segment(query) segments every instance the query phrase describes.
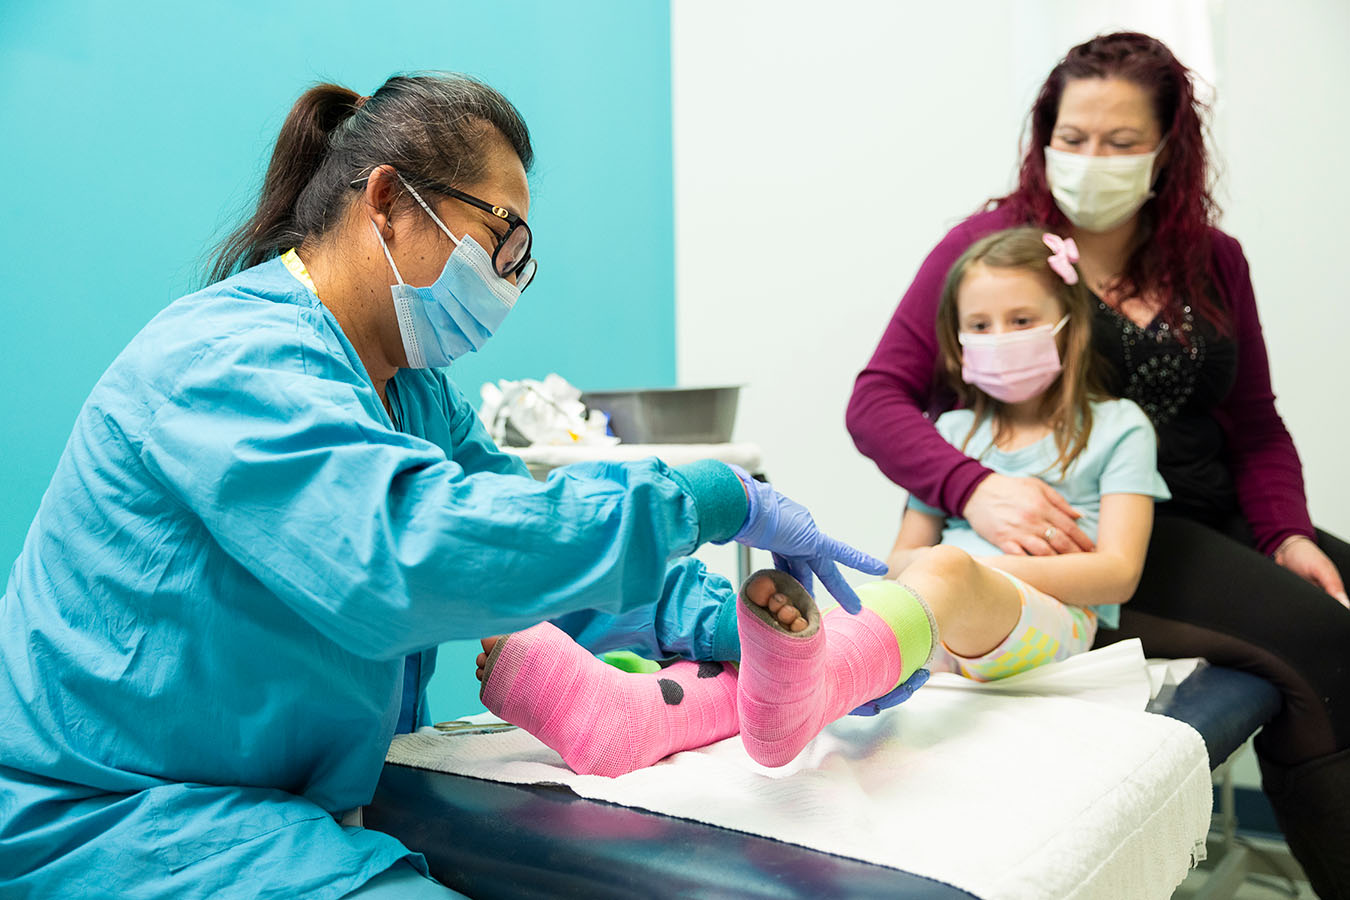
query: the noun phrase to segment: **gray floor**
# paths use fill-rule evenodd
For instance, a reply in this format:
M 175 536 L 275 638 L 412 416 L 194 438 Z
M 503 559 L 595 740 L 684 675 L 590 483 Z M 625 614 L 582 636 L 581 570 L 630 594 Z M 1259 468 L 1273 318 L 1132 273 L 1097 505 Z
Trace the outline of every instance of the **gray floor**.
M 1241 887 L 1235 896 L 1237 900 L 1290 900 L 1295 897 L 1299 900 L 1318 900 L 1306 881 L 1290 882 L 1274 876 L 1251 876 Z M 1203 887 L 1207 878 L 1207 872 L 1202 868 L 1191 872 L 1173 895 L 1174 900 L 1184 900 L 1191 897 Z M 1255 849 L 1288 850 L 1282 842 L 1248 838 Z

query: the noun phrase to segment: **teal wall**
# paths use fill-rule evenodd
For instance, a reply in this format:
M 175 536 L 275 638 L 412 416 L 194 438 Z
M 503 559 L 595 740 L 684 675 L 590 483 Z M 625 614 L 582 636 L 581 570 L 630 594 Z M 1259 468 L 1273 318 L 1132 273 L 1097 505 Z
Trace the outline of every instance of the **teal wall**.
M 387 5 L 323 0 L 205 4 L 52 0 L 41 3 L 0 2 L 0 90 L 7 178 L 0 221 L 0 360 L 7 384 L 0 394 L 0 571 L 14 559 L 84 397 L 114 356 L 156 311 L 195 284 L 205 250 L 237 220 L 255 194 L 276 132 L 294 99 L 310 82 L 332 80 L 368 94 L 395 70 L 448 69 L 476 75 L 503 91 L 523 111 L 536 145 L 531 211 L 540 275 L 481 356 L 455 365 L 453 376 L 474 399 L 483 380 L 542 376 L 553 370 L 584 388 L 674 384 L 673 216 L 668 2 L 511 0 L 409 0 Z M 473 642 L 446 645 L 432 689 L 433 715 L 444 717 L 479 707 L 472 675 Z

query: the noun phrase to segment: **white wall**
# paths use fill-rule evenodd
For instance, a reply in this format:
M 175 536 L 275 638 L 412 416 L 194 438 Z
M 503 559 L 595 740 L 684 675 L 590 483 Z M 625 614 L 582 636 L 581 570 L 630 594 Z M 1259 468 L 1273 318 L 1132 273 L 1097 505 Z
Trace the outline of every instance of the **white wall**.
M 1343 159 L 1350 140 L 1350 58 L 1341 50 L 1350 34 L 1350 6 L 1337 0 L 1271 5 L 1256 1 L 1135 3 L 965 0 L 936 4 L 849 1 L 830 5 L 719 0 L 673 0 L 672 33 L 676 197 L 677 365 L 681 384 L 745 383 L 737 435 L 764 446 L 768 473 L 783 490 L 806 503 L 826 528 L 878 554 L 889 548 L 904 495 L 854 449 L 842 421 L 851 386 L 922 258 L 951 225 L 1012 184 L 1026 112 L 1045 74 L 1069 46 L 1097 32 L 1129 27 L 1155 33 L 1218 89 L 1215 148 L 1226 163 L 1220 196 L 1227 212 L 1222 224 L 1242 240 L 1250 257 L 1284 413 L 1305 459 L 1312 511 L 1323 526 L 1350 535 L 1350 488 L 1337 455 L 1348 429 L 1328 399 L 1341 378 L 1343 337 L 1350 333 L 1346 281 L 1338 275 L 1340 220 L 1350 195 Z
M 1251 263 L 1282 411 L 1303 457 L 1312 513 L 1320 525 L 1350 538 L 1350 478 L 1345 477 L 1346 417 L 1340 403 L 1350 332 L 1350 281 L 1344 274 L 1350 128 L 1349 4 L 1336 0 L 1110 3 L 1075 0 L 952 0 L 939 4 L 881 2 L 793 3 L 740 0 L 672 0 L 672 39 L 677 291 L 677 365 L 680 384 L 744 383 L 737 437 L 763 445 L 767 472 L 781 489 L 808 505 L 824 528 L 880 556 L 890 547 L 905 495 L 855 450 L 842 422 L 852 383 L 924 255 L 949 227 L 1013 183 L 1024 118 L 1046 73 L 1070 46 L 1096 33 L 1127 27 L 1155 34 L 1216 89 L 1214 147 L 1221 169 L 1222 226 L 1241 239 Z M 710 560 L 730 574 L 730 554 L 712 550 Z M 1254 764 L 1240 780 L 1257 784 Z
M 1278 405 L 1302 455 L 1312 517 L 1321 526 L 1350 540 L 1350 480 L 1346 474 L 1346 446 L 1350 431 L 1345 414 L 1346 371 L 1350 353 L 1350 279 L 1343 274 L 1348 257 L 1346 216 L 1350 211 L 1350 91 L 1350 3 L 1334 0 L 1273 4 L 1244 0 L 1229 3 L 1220 28 L 1223 78 L 1218 105 L 1218 139 L 1226 167 L 1222 181 L 1223 227 L 1241 240 L 1250 261 L 1271 360 Z

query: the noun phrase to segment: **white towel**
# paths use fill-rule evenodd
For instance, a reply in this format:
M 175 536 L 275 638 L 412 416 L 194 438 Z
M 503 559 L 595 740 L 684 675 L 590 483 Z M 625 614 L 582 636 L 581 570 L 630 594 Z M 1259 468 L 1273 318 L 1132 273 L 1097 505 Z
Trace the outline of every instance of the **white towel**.
M 753 474 L 762 470 L 762 451 L 756 444 L 742 442 L 718 444 L 619 444 L 610 446 L 566 445 L 538 445 L 518 448 L 502 447 L 504 451 L 517 455 L 530 466 L 548 469 L 581 462 L 602 461 L 628 462 L 655 456 L 673 467 L 708 458 L 739 465 Z
M 1004 681 L 997 687 L 957 687 L 938 677 L 906 703 L 875 718 L 846 718 L 832 725 L 786 768 L 766 770 L 749 759 L 736 737 L 615 779 L 575 775 L 552 752 L 523 730 L 449 736 L 429 729 L 394 739 L 388 762 L 511 783 L 561 783 L 579 795 L 761 835 L 934 878 L 986 898 L 1166 898 L 1204 851 L 1212 798 L 1206 751 L 1198 733 L 1181 722 L 1140 711 L 1149 682 L 1135 644 L 1134 653 L 1097 651 L 1036 672 L 1042 696 L 1030 696 Z M 1131 708 L 1062 696 L 1086 670 L 1106 685 L 1111 664 L 1124 682 L 1144 682 L 1144 698 Z

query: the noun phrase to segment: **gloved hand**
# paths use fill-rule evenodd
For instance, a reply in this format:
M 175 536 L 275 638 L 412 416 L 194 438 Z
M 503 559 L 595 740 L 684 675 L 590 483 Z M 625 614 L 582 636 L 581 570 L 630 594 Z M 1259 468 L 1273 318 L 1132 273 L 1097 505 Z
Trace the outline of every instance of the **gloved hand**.
M 807 509 L 778 492 L 769 484 L 755 480 L 742 468 L 731 465 L 745 487 L 749 501 L 749 512 L 745 523 L 731 541 L 770 551 L 776 568 L 788 573 L 798 580 L 809 593 L 813 593 L 812 573 L 819 577 L 823 585 L 847 612 L 855 614 L 861 610 L 861 601 L 845 581 L 835 565 L 836 561 L 870 575 L 883 576 L 889 570 L 886 563 L 820 532 Z
M 863 716 L 873 716 L 884 710 L 899 704 L 906 700 L 930 678 L 930 671 L 925 668 L 919 668 L 907 679 L 891 691 L 881 697 L 863 704 L 851 711 L 848 715 Z

